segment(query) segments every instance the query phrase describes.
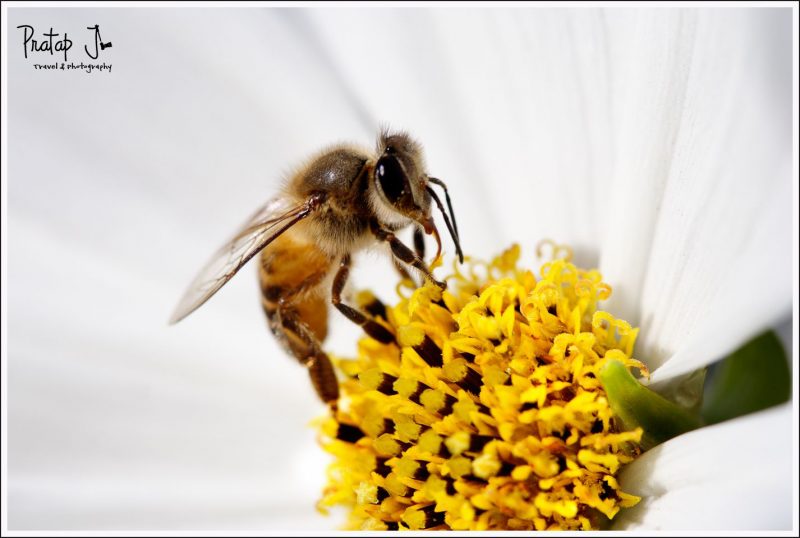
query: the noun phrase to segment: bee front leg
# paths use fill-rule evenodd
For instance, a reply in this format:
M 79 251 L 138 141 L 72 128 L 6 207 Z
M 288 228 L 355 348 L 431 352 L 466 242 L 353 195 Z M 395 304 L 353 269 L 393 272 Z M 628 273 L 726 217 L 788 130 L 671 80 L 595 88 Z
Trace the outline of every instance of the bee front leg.
M 388 242 L 390 246 L 393 256 L 397 259 L 413 267 L 425 275 L 425 277 L 442 289 L 446 289 L 446 283 L 441 281 L 436 280 L 423 260 L 418 256 L 392 233 L 381 228 L 378 224 L 373 222 L 371 228 L 372 232 L 379 240 Z M 415 239 L 415 247 L 418 243 Z
M 425 247 L 424 234 L 422 229 L 415 226 L 413 235 L 414 249 L 415 254 L 419 259 L 424 260 L 425 254 Z M 415 286 L 418 285 L 415 280 L 408 271 L 403 263 L 397 257 L 393 257 L 392 261 L 395 268 L 403 279 L 409 279 Z
M 415 226 L 413 235 L 414 247 L 416 255 L 419 259 L 424 260 L 426 248 L 425 244 L 424 235 L 423 229 L 418 226 Z
M 417 285 L 414 279 L 403 264 L 397 259 L 393 257 L 392 260 L 393 265 L 398 273 L 402 279 L 409 280 L 415 286 Z
M 369 336 L 383 343 L 392 343 L 396 341 L 394 335 L 384 327 L 375 321 L 369 318 L 356 309 L 341 302 L 341 294 L 349 275 L 351 259 L 349 255 L 346 255 L 341 258 L 339 269 L 334 279 L 332 289 L 332 304 L 344 315 L 353 322 L 362 327 Z

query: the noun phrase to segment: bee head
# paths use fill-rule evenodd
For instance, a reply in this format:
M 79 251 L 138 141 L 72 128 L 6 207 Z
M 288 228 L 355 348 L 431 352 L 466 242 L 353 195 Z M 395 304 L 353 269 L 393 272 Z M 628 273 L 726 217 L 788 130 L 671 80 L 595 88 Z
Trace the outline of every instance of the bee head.
M 442 215 L 455 245 L 459 260 L 463 262 L 463 255 L 450 199 L 446 186 L 441 180 L 427 176 L 421 145 L 405 133 L 390 133 L 384 130 L 380 135 L 378 141 L 378 158 L 374 170 L 374 183 L 378 196 L 378 203 L 374 204 L 376 213 L 385 223 L 404 225 L 410 220 L 421 226 L 427 234 L 433 234 L 438 245 L 437 258 L 441 250 L 441 241 L 431 213 L 432 201 L 436 204 Z M 431 183 L 435 184 L 444 189 L 447 203 L 450 214 L 449 218 L 440 199 L 432 188 Z
M 428 181 L 421 145 L 405 133 L 392 133 L 382 131 L 378 141 L 378 158 L 374 171 L 374 184 L 381 200 L 390 211 L 399 214 L 383 219 L 389 221 L 410 219 L 421 225 L 428 234 L 432 233 L 433 221 L 431 217 L 431 196 L 426 189 Z

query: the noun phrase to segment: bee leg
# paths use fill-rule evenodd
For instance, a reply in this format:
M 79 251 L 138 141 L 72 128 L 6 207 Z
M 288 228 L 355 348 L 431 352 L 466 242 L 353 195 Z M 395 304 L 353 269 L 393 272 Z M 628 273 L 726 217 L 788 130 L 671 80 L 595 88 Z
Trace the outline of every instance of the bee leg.
M 424 234 L 422 229 L 418 227 L 415 227 L 413 236 L 414 248 L 414 252 L 419 259 L 424 260 L 425 252 Z M 394 257 L 392 259 L 395 268 L 403 279 L 408 279 L 415 285 L 419 285 L 411 275 L 401 261 Z
M 411 275 L 406 268 L 400 261 L 393 257 L 392 260 L 393 265 L 402 279 L 410 280 L 416 287 L 416 281 Z
M 391 343 L 395 342 L 395 337 L 390 331 L 375 321 L 369 318 L 355 308 L 342 303 L 341 296 L 344 286 L 349 276 L 350 266 L 350 256 L 346 255 L 341 258 L 339 269 L 334 279 L 332 289 L 332 302 L 335 307 L 350 320 L 362 327 L 369 336 L 383 343 Z
M 334 407 L 339 397 L 339 392 L 338 381 L 332 364 L 326 353 L 322 353 L 308 360 L 306 365 L 308 369 L 310 378 L 315 389 L 320 399 L 324 402 Z
M 446 289 L 446 283 L 436 280 L 422 259 L 417 256 L 414 252 L 401 241 L 392 233 L 381 228 L 376 223 L 372 223 L 372 233 L 380 240 L 388 242 L 391 248 L 393 256 L 397 259 L 413 267 L 422 273 L 431 281 L 442 289 Z
M 424 238 L 424 233 L 421 227 L 415 227 L 413 236 L 414 246 L 414 250 L 416 255 L 419 259 L 424 260 L 426 248 Z
M 282 320 L 284 316 L 291 315 L 298 317 L 291 307 L 294 301 L 305 291 L 312 289 L 324 279 L 329 271 L 322 271 L 313 274 L 294 287 L 286 287 L 269 283 L 267 271 L 263 265 L 259 266 L 260 274 L 260 285 L 262 296 L 262 308 L 267 318 L 269 328 L 278 341 L 291 355 L 298 356 L 298 352 L 293 347 L 284 329 Z M 297 358 L 302 362 L 302 356 Z M 310 331 L 313 337 L 314 332 Z
M 304 350 L 299 349 L 299 346 L 292 346 L 292 352 L 303 365 L 307 367 L 312 384 L 321 400 L 329 405 L 334 406 L 339 397 L 338 382 L 333 366 L 327 354 L 323 351 L 319 342 L 306 324 L 297 315 L 295 311 L 284 301 L 280 301 L 276 312 L 277 320 L 280 324 L 282 337 L 288 341 L 291 335 L 302 342 L 305 346 Z

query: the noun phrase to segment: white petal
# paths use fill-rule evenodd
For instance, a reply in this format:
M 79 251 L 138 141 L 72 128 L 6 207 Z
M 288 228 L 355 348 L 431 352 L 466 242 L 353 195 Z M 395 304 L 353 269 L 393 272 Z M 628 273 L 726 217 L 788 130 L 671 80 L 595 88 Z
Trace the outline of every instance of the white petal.
M 675 438 L 647 452 L 624 469 L 620 479 L 624 491 L 643 497 L 642 501 L 633 508 L 621 511 L 615 519 L 614 529 L 649 531 L 656 530 L 788 530 L 792 528 L 792 516 L 796 501 L 793 497 L 793 479 L 797 473 L 792 440 L 796 438 L 796 424 L 793 420 L 791 403 L 779 407 L 695 431 Z
M 334 519 L 321 517 L 314 508 L 325 481 L 326 458 L 307 422 L 324 412 L 310 389 L 306 373 L 283 354 L 266 333 L 256 307 L 249 319 L 236 324 L 221 314 L 198 318 L 194 327 L 166 327 L 161 307 L 167 288 L 126 274 L 125 270 L 82 250 L 78 243 L 32 233 L 28 227 L 12 235 L 12 276 L 17 283 L 23 270 L 37 289 L 10 289 L 9 350 L 9 524 L 13 529 L 304 528 L 328 529 L 337 526 Z M 47 268 L 58 259 L 57 275 Z M 213 337 L 198 338 L 197 331 Z
M 615 290 L 608 309 L 642 327 L 636 355 L 653 369 L 669 361 L 653 380 L 686 372 L 717 359 L 788 312 L 791 304 L 791 22 L 788 10 L 703 10 L 658 12 L 649 10 L 636 16 L 635 32 L 651 37 L 628 49 L 630 84 L 620 87 L 622 104 L 611 205 L 607 206 L 608 234 L 602 244 L 602 271 Z

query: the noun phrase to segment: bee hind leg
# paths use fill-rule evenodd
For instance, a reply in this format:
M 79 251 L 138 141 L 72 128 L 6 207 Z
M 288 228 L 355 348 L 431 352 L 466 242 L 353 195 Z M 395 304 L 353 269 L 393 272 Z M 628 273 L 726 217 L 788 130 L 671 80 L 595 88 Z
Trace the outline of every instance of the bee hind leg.
M 334 407 L 339 396 L 338 381 L 332 363 L 327 355 L 322 349 L 318 340 L 307 325 L 297 316 L 296 311 L 281 301 L 276 310 L 276 319 L 278 326 L 272 330 L 284 342 L 291 352 L 308 370 L 310 378 L 315 390 L 322 401 Z
M 350 256 L 346 255 L 341 258 L 339 269 L 334 278 L 332 289 L 332 303 L 340 312 L 353 322 L 362 327 L 368 335 L 378 341 L 386 344 L 396 342 L 394 335 L 387 329 L 374 320 L 369 318 L 357 309 L 345 304 L 341 300 L 341 295 L 345 284 L 349 276 L 350 266 Z

